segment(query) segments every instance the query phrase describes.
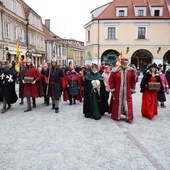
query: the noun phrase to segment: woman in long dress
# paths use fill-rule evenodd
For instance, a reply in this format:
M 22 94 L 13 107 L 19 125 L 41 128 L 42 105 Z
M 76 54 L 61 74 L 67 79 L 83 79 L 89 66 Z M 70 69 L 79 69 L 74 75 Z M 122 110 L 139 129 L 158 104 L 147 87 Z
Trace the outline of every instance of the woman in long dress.
M 149 119 L 153 119 L 156 114 L 157 116 L 158 112 L 158 108 L 157 110 L 158 105 L 157 98 L 157 94 L 158 90 L 150 90 L 149 87 L 149 82 L 160 82 L 160 87 L 161 85 L 160 92 L 163 92 L 163 88 L 161 80 L 159 75 L 157 71 L 157 65 L 154 63 L 148 67 L 148 70 L 144 75 L 141 82 L 140 86 L 142 95 L 142 99 L 141 112 L 142 116 L 147 118 Z

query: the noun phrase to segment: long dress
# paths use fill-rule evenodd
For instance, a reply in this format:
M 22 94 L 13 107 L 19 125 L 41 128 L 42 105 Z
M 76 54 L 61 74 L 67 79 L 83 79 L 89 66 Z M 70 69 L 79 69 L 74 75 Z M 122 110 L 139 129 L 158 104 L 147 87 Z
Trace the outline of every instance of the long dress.
M 133 121 L 134 116 L 133 115 L 133 109 L 132 96 L 131 92 L 132 90 L 134 91 L 136 84 L 136 74 L 134 69 L 130 67 L 126 68 L 125 70 L 120 67 L 117 67 L 112 70 L 109 80 L 110 89 L 113 91 L 110 103 L 110 107 L 109 110 L 111 114 L 112 119 L 117 120 L 121 119 L 121 115 L 125 115 L 127 121 Z
M 143 117 L 152 118 L 156 115 L 158 114 L 158 108 L 157 110 L 158 105 L 157 100 L 157 90 L 149 90 L 148 87 L 148 82 L 160 82 L 161 84 L 161 88 L 160 92 L 163 91 L 163 87 L 161 81 L 160 76 L 151 76 L 150 73 L 146 73 L 146 74 L 143 78 L 141 82 L 141 83 L 140 87 L 141 85 L 142 98 L 141 113 Z
M 101 116 L 106 112 L 108 112 L 108 108 L 107 97 L 104 84 L 102 75 L 100 73 L 96 73 L 90 72 L 86 74 L 85 78 L 84 93 L 83 108 L 83 112 L 86 118 L 92 118 L 96 120 L 102 119 L 101 118 Z M 95 80 L 96 80 L 100 82 L 100 89 L 96 90 L 98 89 L 94 90 L 92 87 L 92 81 Z

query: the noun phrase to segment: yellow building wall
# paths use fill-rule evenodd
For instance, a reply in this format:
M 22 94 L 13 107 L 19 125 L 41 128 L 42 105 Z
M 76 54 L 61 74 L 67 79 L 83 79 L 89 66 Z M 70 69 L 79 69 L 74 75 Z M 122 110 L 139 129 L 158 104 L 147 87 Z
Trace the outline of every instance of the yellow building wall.
M 95 58 L 98 54 L 98 46 L 97 44 L 99 43 L 99 57 L 101 56 L 103 52 L 109 49 L 113 49 L 119 52 L 122 52 L 123 56 L 130 58 L 134 52 L 140 49 L 145 49 L 151 52 L 155 59 L 156 58 L 162 58 L 167 51 L 170 50 L 170 24 L 167 22 L 154 22 L 152 21 L 148 22 L 146 21 L 144 25 L 139 25 L 142 23 L 138 21 L 134 22 L 135 21 L 131 22 L 115 22 L 117 23 L 116 28 L 116 39 L 114 40 L 110 40 L 106 39 L 107 35 L 107 28 L 106 23 L 102 22 L 98 24 L 97 22 L 93 22 L 90 26 L 90 41 L 86 43 L 86 47 L 85 54 L 86 56 L 89 51 L 91 54 L 92 58 Z M 137 29 L 139 26 L 142 27 L 146 27 L 146 39 L 137 39 L 137 35 L 138 35 Z M 161 50 L 157 54 L 158 47 L 161 47 Z M 127 49 L 128 46 L 129 47 L 129 51 L 130 52 L 126 53 Z M 137 25 L 136 26 L 137 23 L 141 23 Z M 99 34 L 98 32 L 99 29 Z

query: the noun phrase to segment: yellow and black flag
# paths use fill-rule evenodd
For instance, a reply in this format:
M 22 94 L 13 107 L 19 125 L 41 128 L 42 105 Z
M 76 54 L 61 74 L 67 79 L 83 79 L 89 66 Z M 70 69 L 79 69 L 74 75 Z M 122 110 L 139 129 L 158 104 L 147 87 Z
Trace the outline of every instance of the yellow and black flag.
M 20 66 L 21 60 L 20 49 L 18 40 L 16 40 L 16 61 L 15 66 L 15 70 L 18 74 L 20 71 Z

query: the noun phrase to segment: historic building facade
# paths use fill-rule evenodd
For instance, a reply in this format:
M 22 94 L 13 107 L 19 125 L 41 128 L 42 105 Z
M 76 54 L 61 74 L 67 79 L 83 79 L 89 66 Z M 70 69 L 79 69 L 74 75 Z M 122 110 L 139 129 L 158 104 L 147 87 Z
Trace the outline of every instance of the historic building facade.
M 32 61 L 35 66 L 39 65 L 44 60 L 45 56 L 45 34 L 43 31 L 43 26 L 41 18 L 38 14 L 34 11 L 22 0 L 1 0 L 0 3 L 0 60 L 6 60 L 10 62 L 16 61 L 16 42 L 18 41 L 20 50 L 20 54 L 23 59 L 27 56 L 32 57 Z
M 84 64 L 84 43 L 76 40 L 70 40 L 61 38 L 53 33 L 50 29 L 50 20 L 45 20 L 45 26 L 42 22 L 41 16 L 40 16 L 22 0 L 0 0 L 0 60 L 6 60 L 10 62 L 16 61 L 16 41 L 18 41 L 20 53 L 22 58 L 31 57 L 32 61 L 35 66 L 41 65 L 45 61 L 50 62 L 52 58 L 57 58 L 58 64 L 63 65 L 67 65 L 71 62 L 73 64 Z
M 75 40 L 62 38 L 56 35 L 51 31 L 50 30 L 50 20 L 48 19 L 49 20 L 45 20 L 44 31 L 46 35 L 45 39 L 46 55 L 46 61 L 49 63 L 53 57 L 54 58 L 56 59 L 58 64 L 63 66 L 66 65 L 77 65 L 79 66 L 84 64 L 84 55 L 85 51 L 84 42 L 79 41 Z
M 25 35 L 26 25 L 25 15 L 23 7 L 21 3 L 21 1 L 16 1 L 14 4 L 14 1 L 6 0 L 1 0 L 0 3 L 0 60 L 6 60 L 9 62 L 16 60 L 16 40 L 18 40 L 20 45 L 20 53 L 23 58 L 27 50 L 26 45 L 26 39 Z
M 131 61 L 134 64 L 142 70 L 144 65 L 152 62 L 161 63 L 165 60 L 170 64 L 170 0 L 161 0 L 157 1 L 149 0 L 115 0 L 95 9 L 91 12 L 92 20 L 84 26 L 86 32 L 86 36 L 85 57 L 86 63 L 99 63 L 103 60 L 109 63 L 115 64 L 120 54 L 124 57 L 128 57 Z

